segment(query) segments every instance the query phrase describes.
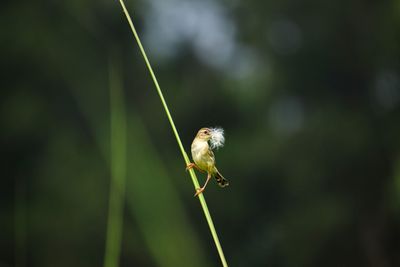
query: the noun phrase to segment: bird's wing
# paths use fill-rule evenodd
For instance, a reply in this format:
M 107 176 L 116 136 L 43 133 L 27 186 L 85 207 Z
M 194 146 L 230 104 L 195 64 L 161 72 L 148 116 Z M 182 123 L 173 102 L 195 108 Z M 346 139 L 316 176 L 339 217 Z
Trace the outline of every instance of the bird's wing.
M 215 162 L 215 157 L 213 151 L 210 149 L 208 149 L 208 154 L 211 159 L 211 160 Z

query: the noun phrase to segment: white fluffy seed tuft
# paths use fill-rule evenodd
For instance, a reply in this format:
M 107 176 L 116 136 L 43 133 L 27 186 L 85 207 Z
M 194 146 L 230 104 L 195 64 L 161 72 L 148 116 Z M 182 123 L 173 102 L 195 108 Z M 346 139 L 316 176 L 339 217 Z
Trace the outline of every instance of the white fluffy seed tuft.
M 224 132 L 225 131 L 221 128 L 212 128 L 210 129 L 211 137 L 210 141 L 211 149 L 217 149 L 223 146 L 225 141 Z

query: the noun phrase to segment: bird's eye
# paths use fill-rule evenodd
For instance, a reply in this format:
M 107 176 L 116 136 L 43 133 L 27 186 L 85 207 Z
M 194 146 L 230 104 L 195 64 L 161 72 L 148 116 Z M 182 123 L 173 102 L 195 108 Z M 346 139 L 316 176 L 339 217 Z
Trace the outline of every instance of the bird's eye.
M 208 131 L 206 130 L 205 129 L 204 134 L 208 134 Z

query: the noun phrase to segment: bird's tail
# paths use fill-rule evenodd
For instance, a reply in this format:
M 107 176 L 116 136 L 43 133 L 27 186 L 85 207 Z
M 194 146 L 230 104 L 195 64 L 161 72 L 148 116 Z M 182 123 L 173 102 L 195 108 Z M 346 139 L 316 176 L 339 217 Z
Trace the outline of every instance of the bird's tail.
M 220 187 L 225 187 L 229 185 L 229 184 L 228 180 L 223 177 L 221 173 L 217 170 L 216 169 L 215 178 L 217 182 Z

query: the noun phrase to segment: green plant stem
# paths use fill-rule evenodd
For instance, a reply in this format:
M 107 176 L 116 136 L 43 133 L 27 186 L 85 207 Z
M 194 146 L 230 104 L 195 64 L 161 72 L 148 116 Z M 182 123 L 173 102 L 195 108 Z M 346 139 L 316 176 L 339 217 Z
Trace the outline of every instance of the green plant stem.
M 183 146 L 171 115 L 166 102 L 155 75 L 146 54 L 139 37 L 134 26 L 128 11 L 123 0 L 119 0 L 125 15 L 139 47 L 148 69 L 150 73 L 160 98 L 164 108 L 173 131 L 186 164 L 186 165 L 190 163 L 189 157 L 185 151 Z M 203 194 L 199 194 L 199 199 L 207 221 L 221 260 L 222 264 L 224 267 L 228 266 L 218 236 Z M 189 172 L 193 182 L 195 189 L 200 187 L 198 180 L 193 169 L 192 168 Z
M 126 129 L 125 106 L 123 100 L 123 94 L 121 78 L 118 74 L 119 73 L 116 61 L 118 59 L 114 53 L 110 57 L 109 80 L 110 78 L 110 102 L 111 118 L 110 123 L 111 133 L 110 137 L 111 141 L 111 179 L 108 216 L 106 244 L 104 263 L 104 267 L 119 267 L 120 250 L 121 246 L 123 223 L 123 216 L 125 193 L 126 161 Z

